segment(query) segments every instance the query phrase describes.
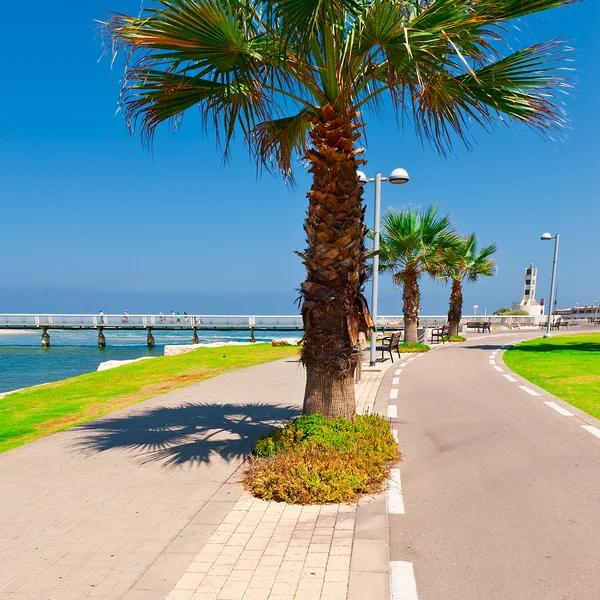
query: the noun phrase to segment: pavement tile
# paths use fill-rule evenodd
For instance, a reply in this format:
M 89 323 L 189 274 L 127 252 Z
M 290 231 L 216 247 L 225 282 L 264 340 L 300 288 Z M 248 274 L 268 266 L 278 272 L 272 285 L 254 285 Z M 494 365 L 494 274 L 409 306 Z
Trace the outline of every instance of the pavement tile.
M 248 588 L 255 588 L 266 589 L 266 588 L 270 589 L 275 582 L 275 575 L 269 576 L 258 576 L 254 575 L 248 584 Z
M 208 574 L 192 572 L 189 571 L 183 574 L 175 586 L 175 589 L 180 590 L 196 590 L 200 585 L 203 580 L 212 574 Z
M 275 582 L 272 587 L 270 592 L 271 596 L 284 595 L 294 595 L 297 587 L 296 582 Z
M 154 563 L 147 569 L 137 581 L 134 586 L 134 590 L 165 590 L 169 591 L 174 588 L 176 584 L 189 566 L 196 559 L 196 554 L 172 553 L 164 553 L 158 557 Z
M 194 590 L 180 589 L 176 589 L 171 591 L 165 600 L 190 600 L 194 594 Z
M 269 596 L 270 592 L 270 588 L 253 588 L 247 590 L 243 597 L 243 600 L 267 600 Z
M 365 598 L 370 598 L 380 600 L 390 600 L 390 586 L 389 575 L 385 573 L 377 573 L 354 571 L 350 573 L 347 600 L 365 600 Z
M 190 523 L 197 524 L 211 524 L 218 525 L 222 524 L 223 519 L 228 515 L 235 505 L 235 502 L 210 502 L 210 501 L 202 507 L 192 519 Z
M 241 600 L 244 596 L 248 588 L 247 584 L 244 582 L 234 582 L 228 581 L 223 587 L 219 593 L 217 597 L 220 600 Z
M 323 568 L 327 565 L 329 554 L 325 552 L 321 553 L 309 553 L 307 554 L 304 562 L 304 566 L 309 567 L 323 567 Z
M 355 571 L 375 573 L 389 573 L 389 550 L 388 543 L 377 540 L 355 540 L 351 558 L 351 571 Z M 328 563 L 332 569 L 336 569 L 344 568 L 344 565 L 348 563 L 348 557 L 335 556 L 331 556 Z
M 233 570 L 233 565 L 212 565 L 206 574 L 212 576 L 222 576 L 229 577 L 229 576 Z

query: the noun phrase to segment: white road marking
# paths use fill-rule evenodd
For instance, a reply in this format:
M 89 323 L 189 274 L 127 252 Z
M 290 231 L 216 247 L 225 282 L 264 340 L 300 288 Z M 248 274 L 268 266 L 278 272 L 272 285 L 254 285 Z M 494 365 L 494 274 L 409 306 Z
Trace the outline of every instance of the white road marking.
M 401 362 L 400 367 L 404 367 L 407 366 L 408 363 L 406 362 L 403 363 L 402 364 Z
M 490 359 L 489 362 L 490 365 L 495 365 L 496 363 L 494 359 Z
M 517 380 L 513 377 L 511 375 L 505 374 L 504 376 L 508 381 L 512 382 L 516 382 Z
M 535 391 L 528 387 L 523 385 L 521 385 L 518 387 L 527 393 L 533 396 L 539 396 L 539 394 Z
M 405 514 L 400 475 L 400 468 L 393 468 L 390 472 L 390 481 L 387 493 L 387 508 L 389 514 Z
M 413 564 L 412 562 L 402 561 L 390 561 L 390 582 L 391 600 L 418 600 Z
M 502 372 L 505 371 L 500 367 L 496 365 L 496 366 L 492 367 L 497 371 Z
M 394 419 L 397 418 L 397 406 L 395 405 L 388 405 L 388 409 L 387 412 L 388 418 Z
M 398 397 L 398 389 L 394 388 L 390 390 L 389 398 L 392 399 L 397 399 Z
M 396 429 L 392 429 L 392 434 L 394 439 L 398 444 L 398 431 Z
M 409 359 L 407 359 L 407 363 L 408 362 L 415 360 L 416 357 L 412 357 Z
M 557 404 L 553 402 L 549 401 L 548 401 L 544 403 L 556 411 L 560 414 L 564 416 L 572 416 L 574 415 Z
M 396 375 L 400 375 L 402 371 L 402 369 L 397 369 L 394 374 Z
M 600 429 L 596 428 L 598 427 L 588 425 L 584 425 L 583 428 L 591 433 L 597 437 L 600 438 Z
M 394 377 L 392 380 L 392 385 L 398 385 L 400 381 L 399 377 Z
M 495 360 L 495 355 L 493 352 L 489 357 L 490 360 Z

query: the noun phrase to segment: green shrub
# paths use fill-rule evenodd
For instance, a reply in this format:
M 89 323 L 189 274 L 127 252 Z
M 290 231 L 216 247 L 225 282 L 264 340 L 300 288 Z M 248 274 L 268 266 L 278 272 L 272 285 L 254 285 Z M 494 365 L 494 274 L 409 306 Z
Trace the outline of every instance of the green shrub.
M 450 342 L 463 342 L 467 341 L 467 338 L 457 335 L 453 335 L 445 338 Z
M 277 429 L 257 442 L 249 467 L 244 476 L 244 484 L 256 496 L 263 499 L 299 504 L 305 504 L 349 501 L 362 494 L 379 491 L 386 480 L 391 463 L 399 457 L 398 448 L 386 420 L 376 415 L 365 415 L 349 420 L 343 418 L 328 420 L 321 415 L 299 417 L 282 429 Z
M 430 346 L 425 344 L 417 343 L 410 344 L 404 343 L 399 344 L 398 348 L 401 353 L 415 353 L 426 352 L 430 350 Z

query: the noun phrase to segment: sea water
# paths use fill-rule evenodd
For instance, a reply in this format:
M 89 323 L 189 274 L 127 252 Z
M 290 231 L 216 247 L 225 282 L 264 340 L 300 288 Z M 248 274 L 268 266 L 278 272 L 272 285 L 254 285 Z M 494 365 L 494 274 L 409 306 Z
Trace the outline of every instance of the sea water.
M 72 331 L 50 330 L 51 348 L 41 348 L 40 332 L 35 330 L 30 333 L 0 335 L 0 393 L 16 389 L 59 380 L 89 372 L 96 371 L 100 363 L 110 360 L 126 360 L 149 356 L 162 356 L 165 344 L 192 344 L 192 331 L 153 331 L 156 345 L 152 350 L 147 347 L 145 331 L 105 331 L 107 346 L 104 350 L 97 347 L 97 332 L 84 330 Z M 249 342 L 249 332 L 238 332 L 198 331 L 199 343 L 206 343 L 235 341 L 242 342 Z M 274 338 L 299 338 L 303 332 L 268 332 L 255 332 L 256 342 L 269 342 Z

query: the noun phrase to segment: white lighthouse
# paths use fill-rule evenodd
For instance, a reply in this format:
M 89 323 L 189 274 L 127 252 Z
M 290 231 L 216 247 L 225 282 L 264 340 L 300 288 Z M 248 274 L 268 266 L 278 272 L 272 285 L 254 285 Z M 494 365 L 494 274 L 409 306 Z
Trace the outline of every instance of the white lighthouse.
M 522 300 L 518 303 L 513 303 L 513 310 L 522 310 L 533 316 L 542 315 L 545 308 L 535 300 L 537 273 L 537 269 L 531 264 L 525 271 L 524 286 Z

